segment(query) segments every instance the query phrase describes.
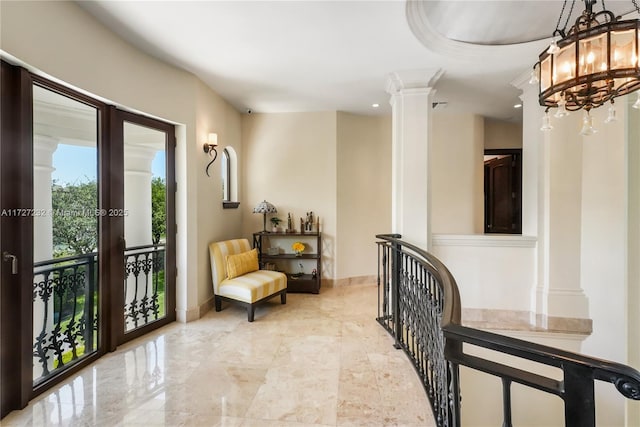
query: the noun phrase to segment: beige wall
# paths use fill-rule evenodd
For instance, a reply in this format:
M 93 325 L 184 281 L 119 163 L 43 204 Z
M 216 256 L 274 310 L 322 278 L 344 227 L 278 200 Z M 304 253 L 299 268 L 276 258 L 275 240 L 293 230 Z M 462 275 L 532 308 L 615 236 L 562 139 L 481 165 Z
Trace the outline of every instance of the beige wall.
M 431 148 L 431 188 L 432 194 L 431 205 L 432 219 L 431 226 L 434 234 L 470 234 L 483 233 L 483 211 L 484 207 L 483 186 L 484 121 L 482 117 L 469 114 L 438 113 L 433 115 L 433 142 Z
M 484 149 L 505 149 L 522 148 L 522 142 L 523 138 L 522 131 L 522 124 L 506 122 L 493 119 L 485 118 L 484 123 Z
M 106 29 L 73 2 L 1 2 L 0 49 L 33 68 L 66 84 L 102 98 L 110 103 L 177 123 L 176 174 L 178 189 L 176 196 L 178 232 L 177 260 L 178 274 L 177 292 L 178 318 L 183 321 L 198 318 L 202 307 L 206 309 L 211 294 L 208 261 L 204 255 L 208 241 L 240 233 L 240 211 L 222 212 L 219 194 L 212 194 L 212 186 L 220 186 L 216 178 L 207 178 L 204 172 L 205 158 L 202 148 L 204 135 L 210 131 L 221 133 L 220 144 L 240 147 L 240 116 L 231 106 L 192 75 L 142 53 Z M 219 165 L 217 161 L 212 175 L 219 175 Z
M 243 215 L 241 209 L 222 209 L 222 185 L 221 168 L 222 152 L 226 146 L 231 146 L 236 152 L 238 158 L 242 158 L 243 154 L 241 139 L 241 115 L 235 110 L 222 98 L 214 92 L 205 84 L 197 80 L 196 136 L 197 143 L 196 150 L 198 161 L 196 168 L 199 188 L 197 206 L 198 217 L 197 238 L 197 260 L 198 276 L 205 279 L 198 282 L 198 296 L 203 310 L 209 309 L 209 305 L 203 302 L 213 299 L 213 291 L 210 279 L 211 275 L 208 246 L 211 241 L 236 238 L 240 235 Z M 202 145 L 210 132 L 218 133 L 218 157 L 209 169 L 209 178 L 205 172 L 205 168 L 211 158 L 203 152 Z M 238 165 L 238 176 L 241 172 L 241 165 Z
M 628 250 L 627 263 L 627 270 L 628 286 L 627 299 L 628 327 L 627 331 L 628 355 L 628 363 L 636 368 L 640 367 L 640 341 L 638 337 L 640 333 L 640 310 L 637 309 L 640 301 L 640 184 L 640 143 L 640 110 L 629 107 L 635 100 L 636 96 L 630 96 L 627 103 L 628 119 L 626 132 L 627 136 L 628 180 L 627 190 L 628 194 L 628 209 L 627 218 L 628 222 L 627 243 Z M 640 425 L 640 405 L 627 402 L 628 425 Z
M 391 117 L 377 117 L 331 112 L 308 113 L 246 114 L 242 116 L 242 135 L 244 152 L 242 181 L 244 186 L 242 202 L 244 236 L 250 238 L 253 232 L 262 229 L 262 215 L 252 215 L 252 208 L 264 198 L 274 204 L 278 210 L 277 216 L 285 221 L 290 211 L 295 220 L 295 228 L 299 229 L 299 220 L 308 210 L 319 216 L 323 235 L 323 278 L 332 280 L 373 275 L 377 273 L 375 233 L 390 232 L 390 172 Z M 291 243 L 277 241 L 278 246 Z
M 339 261 L 336 267 L 336 277 L 340 279 L 353 277 L 377 275 L 377 251 L 375 234 L 391 232 L 391 116 L 363 116 L 345 113 L 338 113 L 337 140 L 337 239 L 336 252 Z
M 323 234 L 323 278 L 335 278 L 337 216 L 336 205 L 336 112 L 314 112 L 306 113 L 247 114 L 242 116 L 242 135 L 244 155 L 242 161 L 243 194 L 241 198 L 241 210 L 244 216 L 243 235 L 250 238 L 253 232 L 262 230 L 263 215 L 251 213 L 254 206 L 265 199 L 276 206 L 279 218 L 286 220 L 288 212 L 293 215 L 296 230 L 300 228 L 299 218 L 304 217 L 306 212 L 311 211 L 319 217 Z
M 626 303 L 627 208 L 626 142 L 623 110 L 619 112 L 622 121 L 605 125 L 608 109 L 600 108 L 592 112 L 598 132 L 594 135 L 582 138 L 582 178 L 581 281 L 583 288 L 589 299 L 589 313 L 593 320 L 593 333 L 585 341 L 582 348 L 584 353 L 611 360 L 626 362 L 627 352 L 625 344 L 627 317 L 624 309 Z M 607 418 L 599 417 L 597 425 L 624 425 L 624 400 L 614 387 L 598 390 L 599 404 L 597 414 L 609 412 Z M 636 336 L 628 344 L 637 342 Z

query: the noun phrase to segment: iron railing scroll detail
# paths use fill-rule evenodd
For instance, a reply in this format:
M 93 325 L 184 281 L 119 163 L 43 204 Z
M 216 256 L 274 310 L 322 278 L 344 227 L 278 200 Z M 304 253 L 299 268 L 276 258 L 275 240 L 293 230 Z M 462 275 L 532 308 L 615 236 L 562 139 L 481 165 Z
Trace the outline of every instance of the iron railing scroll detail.
M 125 302 L 124 312 L 125 316 L 125 330 L 128 332 L 165 317 L 165 279 L 164 275 L 165 267 L 165 245 L 161 244 L 131 247 L 125 250 L 125 280 L 124 284 Z
M 595 399 L 594 386 L 596 380 L 612 383 L 624 397 L 640 401 L 640 372 L 626 365 L 598 359 L 461 325 L 461 310 L 460 297 L 456 282 L 444 264 L 431 254 L 402 240 L 400 235 L 378 235 L 378 321 L 395 339 L 394 347 L 403 349 L 419 375 L 430 402 L 437 425 L 458 427 L 461 423 L 459 366 L 465 366 L 500 378 L 503 385 L 503 427 L 512 427 L 511 384 L 516 383 L 560 397 L 564 403 L 565 427 L 595 427 Z M 561 381 L 494 361 L 465 353 L 462 344 L 468 344 L 558 368 L 563 372 Z
M 97 271 L 97 253 L 88 253 L 80 255 L 60 258 L 34 263 L 33 299 L 34 321 L 33 353 L 34 361 L 34 386 L 39 385 L 77 361 L 96 351 L 97 347 L 98 316 Z

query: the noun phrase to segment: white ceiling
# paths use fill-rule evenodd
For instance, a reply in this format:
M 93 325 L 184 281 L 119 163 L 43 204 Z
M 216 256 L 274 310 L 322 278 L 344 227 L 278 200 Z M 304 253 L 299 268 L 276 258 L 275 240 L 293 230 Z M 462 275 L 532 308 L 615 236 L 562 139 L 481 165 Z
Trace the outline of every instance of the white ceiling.
M 275 112 L 335 110 L 366 114 L 388 113 L 390 109 L 385 88 L 387 75 L 395 71 L 440 68 L 445 72 L 436 84 L 435 101 L 446 101 L 450 111 L 475 113 L 502 120 L 519 121 L 521 112 L 512 107 L 518 100 L 519 91 L 510 85 L 511 81 L 530 70 L 538 55 L 548 43 L 546 39 L 515 45 L 504 44 L 543 38 L 552 34 L 562 8 L 562 0 L 532 1 L 442 1 L 406 2 L 401 0 L 371 1 L 80 1 L 80 6 L 128 41 L 150 54 L 195 74 L 240 111 Z M 606 0 L 608 9 L 634 9 L 630 1 Z M 582 1 L 576 1 L 570 25 L 584 8 Z M 379 109 L 372 108 L 373 103 L 381 104 Z

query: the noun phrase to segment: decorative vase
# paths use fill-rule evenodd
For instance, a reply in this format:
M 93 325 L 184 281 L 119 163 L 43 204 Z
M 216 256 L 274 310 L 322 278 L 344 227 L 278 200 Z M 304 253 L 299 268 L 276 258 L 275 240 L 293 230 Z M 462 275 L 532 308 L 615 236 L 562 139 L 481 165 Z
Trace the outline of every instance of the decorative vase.
M 303 253 L 302 251 L 296 251 L 295 253 L 296 257 L 301 257 Z

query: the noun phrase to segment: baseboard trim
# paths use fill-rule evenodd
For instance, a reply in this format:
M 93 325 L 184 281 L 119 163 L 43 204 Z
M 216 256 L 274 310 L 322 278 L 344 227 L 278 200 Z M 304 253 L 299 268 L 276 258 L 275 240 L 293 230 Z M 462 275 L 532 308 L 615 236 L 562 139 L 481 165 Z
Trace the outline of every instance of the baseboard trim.
M 176 320 L 181 323 L 186 323 L 191 322 L 197 320 L 201 317 L 200 315 L 200 311 L 199 307 L 195 307 L 186 310 L 176 309 Z
M 369 275 L 365 276 L 357 276 L 339 279 L 322 279 L 323 284 L 331 288 L 347 286 L 362 285 L 373 284 L 377 283 L 377 276 L 373 275 Z
M 215 299 L 213 295 L 210 298 L 200 305 L 199 310 L 199 318 L 202 317 L 208 312 L 215 306 Z

